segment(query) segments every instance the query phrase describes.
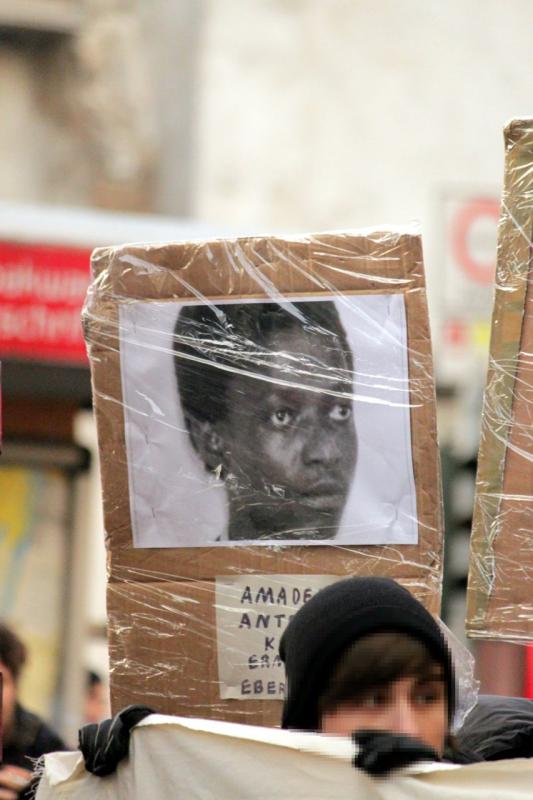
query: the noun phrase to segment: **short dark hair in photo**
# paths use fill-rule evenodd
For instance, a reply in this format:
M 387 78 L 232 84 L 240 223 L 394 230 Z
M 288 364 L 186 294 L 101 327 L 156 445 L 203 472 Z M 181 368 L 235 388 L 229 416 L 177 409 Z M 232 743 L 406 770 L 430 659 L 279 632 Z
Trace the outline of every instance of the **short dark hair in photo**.
M 343 374 L 337 369 L 331 377 L 335 383 L 345 383 L 347 392 L 352 392 L 353 356 L 337 309 L 333 300 L 322 301 L 277 303 L 273 302 L 245 302 L 239 303 L 188 305 L 181 309 L 174 328 L 175 369 L 181 402 L 186 415 L 192 415 L 197 419 L 214 423 L 224 418 L 227 412 L 227 390 L 232 378 L 232 372 L 237 370 L 243 374 L 259 375 L 268 369 L 279 370 L 279 380 L 305 384 L 306 372 L 311 366 L 304 360 L 294 360 L 289 371 L 286 362 L 281 364 L 271 338 L 279 333 L 293 329 L 300 330 L 308 335 L 320 337 L 334 351 L 343 350 L 346 367 Z M 320 368 L 320 364 L 312 364 L 313 369 Z

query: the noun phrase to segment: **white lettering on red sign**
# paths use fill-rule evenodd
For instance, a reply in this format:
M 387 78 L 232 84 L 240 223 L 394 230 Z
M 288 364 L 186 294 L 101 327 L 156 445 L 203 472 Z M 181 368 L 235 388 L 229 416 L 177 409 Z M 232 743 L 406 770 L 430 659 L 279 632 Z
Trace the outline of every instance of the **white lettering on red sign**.
M 0 242 L 0 357 L 86 364 L 87 360 L 81 322 L 81 312 L 90 278 L 90 251 L 71 247 L 7 242 Z

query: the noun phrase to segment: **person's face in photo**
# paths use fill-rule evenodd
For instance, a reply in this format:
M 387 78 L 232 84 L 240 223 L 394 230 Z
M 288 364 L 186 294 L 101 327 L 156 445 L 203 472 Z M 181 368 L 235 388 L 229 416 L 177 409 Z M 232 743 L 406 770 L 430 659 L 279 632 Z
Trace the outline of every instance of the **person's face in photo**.
M 216 428 L 230 504 L 229 538 L 331 538 L 335 536 L 353 476 L 357 451 L 352 398 L 345 382 L 331 378 L 336 374 L 347 374 L 346 354 L 340 348 L 324 343 L 323 338 L 294 327 L 271 334 L 266 350 L 276 354 L 276 368 L 266 368 L 259 377 L 233 376 L 228 388 L 228 415 Z M 288 386 L 279 380 L 283 375 Z

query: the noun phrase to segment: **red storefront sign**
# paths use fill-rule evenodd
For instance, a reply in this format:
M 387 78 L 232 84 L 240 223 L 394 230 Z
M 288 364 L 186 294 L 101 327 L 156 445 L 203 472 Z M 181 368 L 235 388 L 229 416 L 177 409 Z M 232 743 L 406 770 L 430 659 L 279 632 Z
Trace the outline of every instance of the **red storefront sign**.
M 87 359 L 81 325 L 80 315 L 90 277 L 90 250 L 65 246 L 0 242 L 0 357 L 70 364 L 87 364 Z
M 496 251 L 491 246 L 490 255 L 477 253 L 472 240 L 476 224 L 484 223 L 496 231 L 500 213 L 500 203 L 497 199 L 480 197 L 476 199 L 470 199 L 460 206 L 453 219 L 450 230 L 451 236 L 451 248 L 455 262 L 471 282 L 485 286 L 493 287 L 496 265 Z

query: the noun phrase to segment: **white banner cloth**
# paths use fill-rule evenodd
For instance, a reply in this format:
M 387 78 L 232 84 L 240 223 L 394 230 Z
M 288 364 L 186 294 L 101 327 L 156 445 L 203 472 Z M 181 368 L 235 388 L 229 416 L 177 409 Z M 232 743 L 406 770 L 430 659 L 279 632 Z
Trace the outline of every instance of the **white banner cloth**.
M 98 778 L 86 772 L 80 753 L 59 753 L 46 756 L 44 772 L 35 800 L 182 800 L 356 800 L 503 800 L 524 800 L 532 797 L 533 775 L 533 760 L 521 759 L 463 766 L 424 764 L 399 772 L 385 779 L 372 779 L 351 765 L 354 747 L 348 739 L 211 721 L 153 715 L 136 727 L 132 735 L 130 758 L 122 763 L 115 774 L 106 778 Z

